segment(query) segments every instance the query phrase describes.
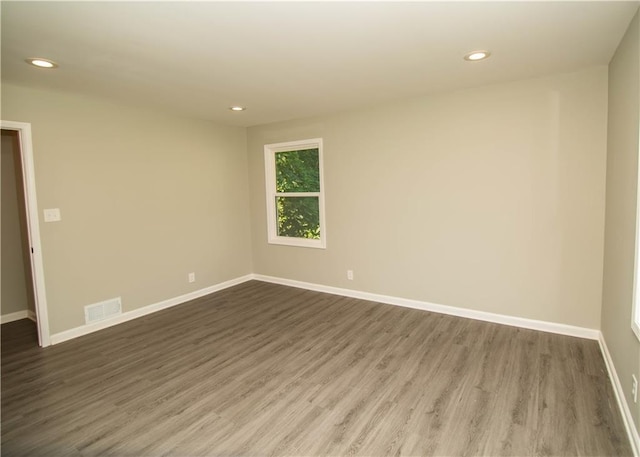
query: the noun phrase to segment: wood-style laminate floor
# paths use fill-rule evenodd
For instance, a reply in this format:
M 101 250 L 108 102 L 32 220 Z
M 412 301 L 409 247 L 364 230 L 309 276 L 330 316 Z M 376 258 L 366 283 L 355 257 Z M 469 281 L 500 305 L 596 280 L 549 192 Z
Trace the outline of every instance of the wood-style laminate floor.
M 466 455 L 566 455 L 619 456 L 632 455 L 597 342 L 550 334 L 252 281 L 185 304 L 45 349 L 38 348 L 34 325 L 28 320 L 2 325 L 1 423 L 2 455 L 85 456 L 172 456 L 295 455 L 299 456 Z

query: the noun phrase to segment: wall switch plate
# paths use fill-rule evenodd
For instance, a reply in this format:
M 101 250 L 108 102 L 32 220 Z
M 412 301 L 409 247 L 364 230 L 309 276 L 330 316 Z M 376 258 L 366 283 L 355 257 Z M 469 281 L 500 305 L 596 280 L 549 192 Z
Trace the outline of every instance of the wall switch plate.
M 191 283 L 195 282 L 195 273 L 193 272 L 188 274 L 188 282 Z
M 632 396 L 634 403 L 637 403 L 638 391 L 638 383 L 637 379 L 635 375 L 632 375 Z
M 60 209 L 58 208 L 53 208 L 51 209 L 44 209 L 44 221 L 47 222 L 56 222 L 61 220 L 61 216 Z
M 353 270 L 347 270 L 347 278 L 348 280 L 352 280 L 354 279 L 354 275 Z

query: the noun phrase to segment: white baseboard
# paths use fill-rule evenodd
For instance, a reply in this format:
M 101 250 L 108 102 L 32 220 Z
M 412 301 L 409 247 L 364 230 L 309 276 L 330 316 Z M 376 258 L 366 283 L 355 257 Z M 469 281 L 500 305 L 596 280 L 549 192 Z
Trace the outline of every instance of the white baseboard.
M 3 315 L 0 316 L 0 323 L 3 324 L 23 319 L 29 318 L 29 311 L 25 310 L 21 311 L 19 311 Z
M 35 312 L 30 310 L 28 310 L 28 319 L 32 320 L 33 322 L 37 322 L 37 317 Z
M 88 334 L 134 319 L 168 308 L 184 303 L 197 298 L 240 284 L 253 279 L 253 275 L 249 274 L 208 287 L 179 296 L 123 313 L 115 317 L 91 324 L 85 325 L 51 335 L 51 345 L 56 344 Z
M 631 443 L 634 456 L 640 457 L 640 436 L 634 424 L 633 418 L 628 404 L 619 378 L 605 340 L 601 331 L 598 339 L 603 356 L 609 375 L 617 401 L 627 432 L 629 439 Z
M 437 304 L 421 301 L 340 288 L 269 276 L 254 274 L 252 279 L 273 283 L 354 298 L 428 311 L 495 323 L 559 334 L 595 340 L 599 339 L 600 331 L 598 330 L 550 322 L 517 317 Z
M 281 278 L 257 274 L 250 274 L 228 281 L 127 312 L 106 320 L 78 327 L 51 335 L 51 344 L 56 344 L 131 320 L 164 309 L 252 280 L 256 280 L 360 299 L 451 315 L 530 329 L 572 336 L 598 340 L 600 334 L 599 330 L 590 329 L 562 324 L 523 318 L 437 304 L 421 301 L 383 295 Z M 29 317 L 25 311 L 13 320 Z M 5 317 L 13 317 L 16 313 L 2 317 L 3 324 Z

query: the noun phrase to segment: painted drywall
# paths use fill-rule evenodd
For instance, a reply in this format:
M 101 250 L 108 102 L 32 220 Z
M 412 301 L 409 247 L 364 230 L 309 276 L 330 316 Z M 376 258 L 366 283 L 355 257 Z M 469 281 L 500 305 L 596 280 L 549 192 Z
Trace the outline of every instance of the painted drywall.
M 252 269 L 249 224 L 246 142 L 246 129 L 220 126 L 207 121 L 185 119 L 148 110 L 114 104 L 109 101 L 58 92 L 2 84 L 2 117 L 7 120 L 31 123 L 45 279 L 51 332 L 55 334 L 84 324 L 84 306 L 114 297 L 122 297 L 123 311 L 129 311 L 175 297 L 250 273 Z M 41 214 L 44 208 L 60 208 L 62 221 L 45 223 Z M 187 283 L 188 272 L 196 272 L 196 283 Z
M 640 406 L 633 403 L 631 395 L 631 374 L 640 375 L 640 343 L 631 329 L 632 315 L 635 247 L 636 239 L 636 207 L 637 197 L 640 107 L 640 39 L 639 26 L 640 18 L 637 13 L 609 65 L 609 96 L 606 195 L 604 270 L 602 309 L 602 331 L 636 425 L 640 426 Z
M 22 229 L 26 229 L 25 224 L 21 222 L 24 215 L 24 199 L 19 190 L 23 188 L 19 173 L 21 172 L 18 160 L 20 159 L 17 132 L 3 131 L 1 137 L 1 268 L 1 297 L 0 314 L 5 315 L 21 311 L 34 310 L 33 293 L 31 287 L 31 281 L 24 255 L 24 250 L 27 237 Z
M 254 272 L 267 275 L 538 320 L 596 329 L 600 327 L 603 245 L 607 94 L 607 69 L 603 65 L 574 73 L 431 96 L 359 111 L 248 128 Z M 324 172 L 326 198 L 327 246 L 325 250 L 267 244 L 263 144 L 315 138 L 324 139 Z M 346 269 L 354 270 L 354 281 L 346 280 Z

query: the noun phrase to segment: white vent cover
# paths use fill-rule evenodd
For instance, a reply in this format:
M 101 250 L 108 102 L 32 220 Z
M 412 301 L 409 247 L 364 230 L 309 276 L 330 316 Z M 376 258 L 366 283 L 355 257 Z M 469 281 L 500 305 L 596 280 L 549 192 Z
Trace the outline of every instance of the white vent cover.
M 105 301 L 85 306 L 85 323 L 88 324 L 121 314 L 122 311 L 121 306 L 121 297 L 110 299 Z

